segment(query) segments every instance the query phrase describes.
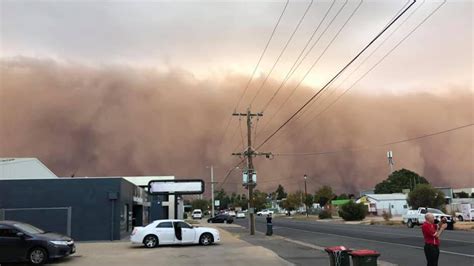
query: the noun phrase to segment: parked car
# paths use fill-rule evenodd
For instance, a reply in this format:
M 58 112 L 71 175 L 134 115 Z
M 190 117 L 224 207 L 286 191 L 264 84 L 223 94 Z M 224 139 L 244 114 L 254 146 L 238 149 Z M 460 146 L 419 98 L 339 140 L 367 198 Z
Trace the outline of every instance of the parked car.
M 65 257 L 75 253 L 76 250 L 74 242 L 70 237 L 56 233 L 44 231 L 32 225 L 25 223 L 13 221 L 0 221 L 0 263 L 24 262 L 28 262 L 32 264 L 38 265 L 46 263 L 50 259 L 55 259 Z
M 425 216 L 428 212 L 432 213 L 435 219 L 435 222 L 438 223 L 442 218 L 446 218 L 447 223 L 453 223 L 454 221 L 452 217 L 453 216 L 448 215 L 437 209 L 422 207 L 421 207 L 417 210 L 409 210 L 406 214 L 401 217 L 403 217 L 403 221 L 409 228 L 413 228 L 416 225 L 420 225 L 424 223 L 425 221 Z
M 273 216 L 274 211 L 267 209 L 263 209 L 265 210 L 262 210 L 258 212 L 257 213 L 258 216 L 265 216 L 269 214 L 272 214 Z
M 241 218 L 245 218 L 246 216 L 244 212 L 240 211 L 236 213 L 236 217 L 237 219 Z
M 191 244 L 211 245 L 209 244 L 220 242 L 220 235 L 217 229 L 206 227 L 195 227 L 181 220 L 157 220 L 144 227 L 135 227 L 131 235 L 131 242 L 134 244 L 142 244 L 148 248 L 154 248 L 160 245 Z
M 193 210 L 192 214 L 192 218 L 195 219 L 202 219 L 202 210 L 200 209 L 197 209 Z
M 220 214 L 208 219 L 207 222 L 210 223 L 226 223 L 230 224 L 233 223 L 233 217 L 229 215 L 225 214 Z
M 232 210 L 231 210 L 227 212 L 227 214 L 233 217 L 236 217 L 236 212 Z

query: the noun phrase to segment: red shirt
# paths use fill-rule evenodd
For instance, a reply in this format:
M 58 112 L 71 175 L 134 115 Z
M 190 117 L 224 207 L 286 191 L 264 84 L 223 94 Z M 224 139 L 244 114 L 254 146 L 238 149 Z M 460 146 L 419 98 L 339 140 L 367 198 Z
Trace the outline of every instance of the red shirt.
M 421 228 L 423 233 L 425 243 L 428 244 L 439 246 L 440 242 L 439 238 L 435 236 L 437 232 L 437 226 L 436 224 L 432 224 L 428 222 L 424 222 Z

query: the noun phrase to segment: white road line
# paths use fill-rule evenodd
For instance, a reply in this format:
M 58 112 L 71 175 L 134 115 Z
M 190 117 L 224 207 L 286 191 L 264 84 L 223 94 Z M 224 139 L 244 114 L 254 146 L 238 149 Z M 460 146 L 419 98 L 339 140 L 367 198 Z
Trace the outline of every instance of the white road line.
M 317 234 L 330 235 L 335 236 L 352 239 L 369 241 L 379 243 L 389 244 L 394 245 L 419 249 L 423 250 L 424 248 L 422 247 L 404 244 L 395 243 L 368 239 L 363 238 L 359 238 L 347 236 L 328 233 L 315 232 L 307 230 L 293 228 L 280 226 L 278 227 L 283 228 L 287 228 L 287 229 L 300 231 L 312 233 Z M 467 257 L 472 258 L 474 258 L 474 255 L 467 254 L 454 252 L 448 251 L 440 250 L 441 253 L 449 254 Z
M 399 234 L 393 233 L 373 231 L 361 230 L 357 229 L 358 232 L 373 233 L 389 235 L 400 236 L 410 237 L 423 238 L 422 236 L 416 235 Z M 447 238 L 443 238 L 443 240 L 459 242 L 464 243 L 474 244 L 474 242 L 471 242 L 462 240 L 458 240 Z M 306 222 L 298 221 L 297 223 L 310 225 L 314 225 L 314 224 Z M 332 226 L 332 228 L 336 228 L 339 226 Z M 421 234 L 421 231 L 420 232 Z

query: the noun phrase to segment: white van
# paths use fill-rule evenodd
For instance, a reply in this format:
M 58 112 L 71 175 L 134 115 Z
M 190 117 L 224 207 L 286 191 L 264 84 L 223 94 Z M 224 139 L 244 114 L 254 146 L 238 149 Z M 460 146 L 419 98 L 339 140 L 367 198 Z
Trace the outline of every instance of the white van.
M 202 219 L 202 210 L 200 209 L 197 209 L 193 210 L 192 214 L 192 218 L 195 219 Z

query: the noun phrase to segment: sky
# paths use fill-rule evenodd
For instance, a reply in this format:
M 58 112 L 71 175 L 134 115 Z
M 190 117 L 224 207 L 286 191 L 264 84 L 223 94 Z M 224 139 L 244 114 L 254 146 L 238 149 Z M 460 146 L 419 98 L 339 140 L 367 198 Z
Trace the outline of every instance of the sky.
M 209 179 L 207 166 L 214 163 L 219 186 L 243 193 L 237 170 L 223 183 L 227 170 L 238 160 L 229 154 L 240 150 L 243 122 L 234 117 L 227 130 L 226 125 L 246 85 L 250 85 L 237 109 L 244 110 L 256 94 L 253 109 L 260 110 L 281 84 L 296 61 L 298 67 L 259 121 L 254 121 L 257 143 L 282 123 L 354 56 L 410 1 L 290 1 L 256 72 L 252 74 L 286 2 L 279 1 L 14 1 L 0 0 L 0 157 L 38 157 L 59 176 L 171 175 Z M 264 147 L 265 151 L 294 153 L 336 150 L 377 144 L 424 135 L 474 122 L 473 51 L 473 5 L 471 1 L 419 1 L 320 96 L 304 115 Z M 358 152 L 344 152 L 329 156 L 279 157 L 272 160 L 257 159 L 261 190 L 275 190 L 279 182 L 294 190 L 302 188 L 301 180 L 295 178 L 307 173 L 311 178 L 309 189 L 314 190 L 323 184 L 330 184 L 339 192 L 352 192 L 372 187 L 387 176 L 386 150 L 394 149 L 396 169 L 407 168 L 418 172 L 439 186 L 474 186 L 474 135 L 472 127 L 418 141 Z M 306 9 L 307 14 L 283 53 L 284 47 Z M 319 24 L 315 37 L 304 52 L 304 47 Z M 302 51 L 308 55 L 300 62 L 295 60 Z M 426 20 L 427 16 L 439 6 L 439 10 Z

